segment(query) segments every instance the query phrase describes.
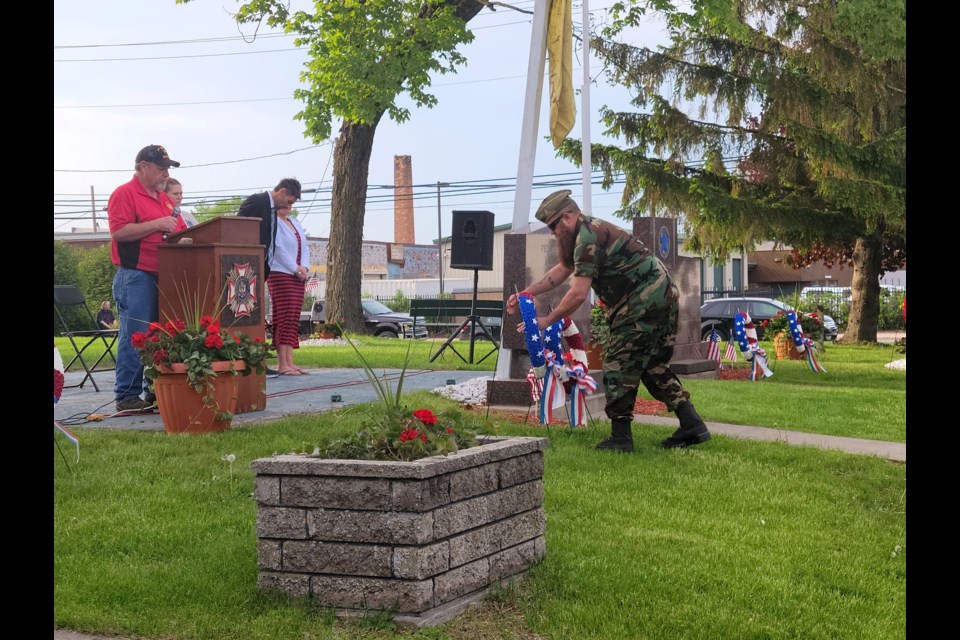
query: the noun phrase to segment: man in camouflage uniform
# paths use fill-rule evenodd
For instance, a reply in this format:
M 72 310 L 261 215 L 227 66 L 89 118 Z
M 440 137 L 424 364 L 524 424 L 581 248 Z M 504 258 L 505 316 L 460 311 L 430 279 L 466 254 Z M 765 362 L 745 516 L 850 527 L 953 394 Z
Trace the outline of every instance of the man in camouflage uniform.
M 643 384 L 654 398 L 663 402 L 679 419 L 680 427 L 660 444 L 665 448 L 681 448 L 702 443 L 710 439 L 710 432 L 691 404 L 689 394 L 669 368 L 677 333 L 679 310 L 679 291 L 660 260 L 638 240 L 620 228 L 582 213 L 568 190 L 560 190 L 545 198 L 536 212 L 536 218 L 548 226 L 558 241 L 559 262 L 539 281 L 528 287 L 525 292 L 532 296 L 554 289 L 573 275 L 572 285 L 553 311 L 536 320 L 542 329 L 570 314 L 585 302 L 591 286 L 607 309 L 610 337 L 604 351 L 603 380 L 606 414 L 612 424 L 612 435 L 597 445 L 600 450 L 633 451 L 631 424 L 639 383 Z M 507 301 L 507 311 L 515 314 L 517 302 L 515 294 Z

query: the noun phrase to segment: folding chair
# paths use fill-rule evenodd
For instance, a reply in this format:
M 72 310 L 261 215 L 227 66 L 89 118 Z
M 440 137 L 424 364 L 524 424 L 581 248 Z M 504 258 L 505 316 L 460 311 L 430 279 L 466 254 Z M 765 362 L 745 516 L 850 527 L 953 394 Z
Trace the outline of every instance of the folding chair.
M 90 322 L 89 326 L 96 327 L 97 325 L 95 317 L 86 303 L 85 297 L 77 287 L 66 285 L 54 285 L 54 309 L 64 329 L 60 335 L 68 338 L 76 354 L 65 367 L 65 372 L 78 360 L 85 371 L 85 375 L 79 384 L 66 386 L 65 388 L 83 387 L 88 378 L 96 391 L 100 391 L 92 375 L 108 354 L 113 361 L 114 367 L 99 369 L 101 371 L 115 370 L 116 358 L 112 350 L 120 331 L 113 329 L 72 329 L 68 320 L 86 315 Z M 101 341 L 105 349 L 92 365 L 87 362 L 92 357 L 92 353 L 84 355 L 88 348 L 97 343 Z M 70 313 L 70 309 L 75 309 L 77 313 Z

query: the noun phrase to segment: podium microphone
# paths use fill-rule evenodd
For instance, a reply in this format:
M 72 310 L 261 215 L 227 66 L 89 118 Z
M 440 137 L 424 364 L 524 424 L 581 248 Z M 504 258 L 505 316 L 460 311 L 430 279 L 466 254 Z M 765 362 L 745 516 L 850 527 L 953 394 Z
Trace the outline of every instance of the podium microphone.
M 171 215 L 175 219 L 179 218 L 181 213 L 181 208 L 176 206 L 173 210 Z M 162 235 L 162 240 L 166 241 L 169 234 L 165 232 Z

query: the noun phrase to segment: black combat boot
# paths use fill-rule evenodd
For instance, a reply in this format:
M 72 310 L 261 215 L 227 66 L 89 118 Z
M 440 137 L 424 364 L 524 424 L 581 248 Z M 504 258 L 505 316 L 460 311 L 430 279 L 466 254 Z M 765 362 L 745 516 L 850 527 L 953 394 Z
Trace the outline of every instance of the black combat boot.
M 634 448 L 633 444 L 631 428 L 631 420 L 628 418 L 617 418 L 612 421 L 612 435 L 597 445 L 595 449 L 602 450 L 614 450 L 624 452 L 632 452 Z
M 662 448 L 682 448 L 706 442 L 711 436 L 704 422 L 697 413 L 692 404 L 688 401 L 678 407 L 675 413 L 679 420 L 680 426 L 672 435 L 661 442 Z

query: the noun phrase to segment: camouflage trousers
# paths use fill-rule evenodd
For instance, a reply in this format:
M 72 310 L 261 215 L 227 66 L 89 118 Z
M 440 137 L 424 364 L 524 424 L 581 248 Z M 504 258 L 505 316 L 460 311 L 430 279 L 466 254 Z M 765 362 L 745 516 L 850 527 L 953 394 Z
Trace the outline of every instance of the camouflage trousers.
M 689 401 L 689 394 L 667 365 L 672 357 L 678 328 L 679 308 L 679 290 L 671 283 L 653 299 L 642 300 L 636 294 L 622 303 L 610 318 L 610 336 L 604 350 L 603 385 L 606 402 L 605 413 L 609 419 L 624 418 L 631 419 L 639 387 L 642 382 L 653 398 L 665 403 L 669 411 L 675 411 L 679 405 Z

